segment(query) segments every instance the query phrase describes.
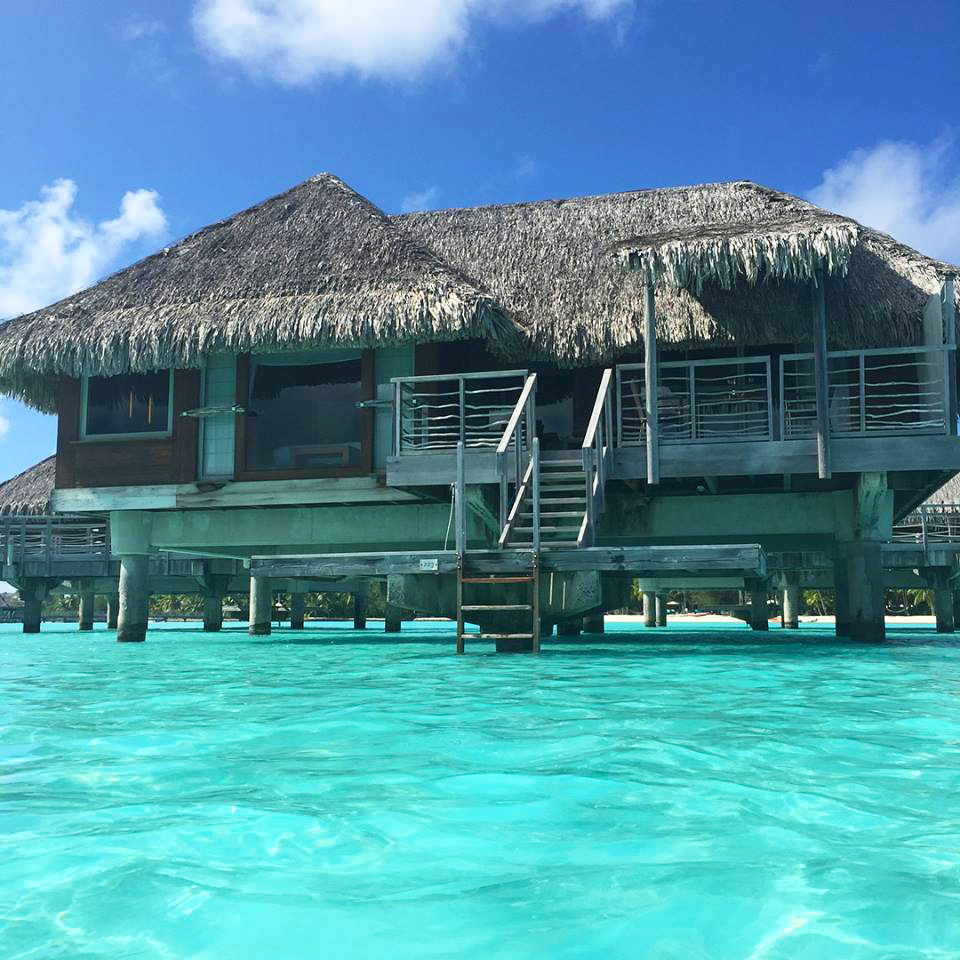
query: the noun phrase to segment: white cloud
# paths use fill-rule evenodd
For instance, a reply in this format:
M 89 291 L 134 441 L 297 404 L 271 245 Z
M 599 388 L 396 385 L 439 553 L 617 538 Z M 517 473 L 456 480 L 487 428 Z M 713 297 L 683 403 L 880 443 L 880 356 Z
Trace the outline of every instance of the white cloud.
M 957 172 L 958 159 L 951 140 L 942 139 L 926 146 L 908 142 L 884 141 L 871 148 L 855 150 L 834 167 L 824 172 L 821 183 L 810 192 L 810 200 L 830 210 L 849 216 L 866 225 L 883 231 L 928 255 L 960 263 L 960 176 Z
M 440 192 L 436 186 L 431 186 L 419 192 L 414 192 L 403 197 L 400 204 L 402 212 L 406 213 L 420 211 L 432 208 Z
M 11 427 L 11 421 L 5 416 L 0 413 L 0 442 L 4 439 L 9 432 Z
M 72 180 L 62 179 L 42 189 L 40 199 L 26 202 L 17 210 L 0 210 L 0 318 L 9 318 L 49 304 L 89 285 L 111 268 L 130 245 L 144 238 L 159 236 L 166 228 L 167 222 L 155 191 L 142 189 L 126 193 L 122 198 L 119 217 L 96 224 L 84 220 L 72 209 L 78 188 Z
M 563 12 L 576 12 L 596 22 L 632 12 L 636 0 L 399 0 L 196 0 L 193 19 L 194 29 L 203 47 L 216 58 L 237 62 L 253 74 L 295 86 L 327 76 L 354 73 L 364 77 L 394 79 L 415 75 L 429 66 L 449 58 L 465 44 L 473 26 L 481 19 L 506 24 L 527 24 L 542 21 Z
M 538 164 L 533 156 L 525 155 L 520 157 L 514 170 L 514 177 L 517 179 L 527 179 L 536 175 L 538 171 Z
M 134 41 L 164 33 L 167 29 L 166 24 L 159 19 L 144 18 L 140 19 L 129 19 L 121 26 L 121 36 L 128 41 Z

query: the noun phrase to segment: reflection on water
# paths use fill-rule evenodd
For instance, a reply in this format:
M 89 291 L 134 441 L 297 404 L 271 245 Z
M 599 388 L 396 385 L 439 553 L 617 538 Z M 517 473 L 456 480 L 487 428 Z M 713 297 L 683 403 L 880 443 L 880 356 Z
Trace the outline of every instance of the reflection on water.
M 189 628 L 157 628 L 146 645 L 116 645 L 104 630 L 83 636 L 68 626 L 25 638 L 12 626 L 0 630 L 0 957 L 302 958 L 914 958 L 960 956 L 960 802 L 960 647 L 925 634 L 891 631 L 897 641 L 883 647 L 844 646 L 813 630 L 764 637 L 706 626 L 629 639 L 620 626 L 602 640 L 547 645 L 543 656 L 454 655 L 450 625 L 404 625 L 404 641 L 328 628 L 252 641 L 237 627 L 211 638 Z

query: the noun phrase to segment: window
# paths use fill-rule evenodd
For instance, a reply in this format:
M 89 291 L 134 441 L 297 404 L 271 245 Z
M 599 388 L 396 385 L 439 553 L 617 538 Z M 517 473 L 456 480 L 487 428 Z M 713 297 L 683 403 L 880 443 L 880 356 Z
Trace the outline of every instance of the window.
M 168 434 L 171 430 L 171 395 L 172 379 L 169 371 L 127 374 L 110 377 L 88 377 L 84 397 L 83 437 L 104 436 Z
M 281 354 L 252 357 L 247 422 L 246 468 L 253 471 L 355 469 L 362 465 L 362 415 L 356 404 L 363 398 L 360 351 L 332 350 L 309 354 Z

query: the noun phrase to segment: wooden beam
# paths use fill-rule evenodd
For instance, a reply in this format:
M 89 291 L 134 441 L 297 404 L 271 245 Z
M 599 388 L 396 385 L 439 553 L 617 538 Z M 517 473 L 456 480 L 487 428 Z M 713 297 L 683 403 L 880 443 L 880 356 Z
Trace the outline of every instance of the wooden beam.
M 818 475 L 820 479 L 829 479 L 832 475 L 829 423 L 828 390 L 828 369 L 824 275 L 822 268 L 818 268 L 813 283 L 813 329 L 817 422 L 817 451 Z
M 647 484 L 658 484 L 660 480 L 659 461 L 658 396 L 658 376 L 656 330 L 655 295 L 653 283 L 649 281 L 645 285 L 644 340 L 644 363 L 645 383 Z
M 955 276 L 947 273 L 944 280 L 942 291 L 942 311 L 945 346 L 956 348 L 956 321 Z M 947 431 L 952 437 L 957 434 L 958 395 L 957 380 L 957 357 L 955 349 L 947 352 L 946 363 L 948 390 Z

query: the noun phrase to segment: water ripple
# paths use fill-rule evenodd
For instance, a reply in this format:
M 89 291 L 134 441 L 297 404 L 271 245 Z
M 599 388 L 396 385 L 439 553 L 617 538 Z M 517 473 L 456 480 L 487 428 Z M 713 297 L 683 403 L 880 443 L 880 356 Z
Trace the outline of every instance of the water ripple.
M 88 636 L 57 627 L 32 638 L 0 626 L 0 956 L 7 958 L 380 958 L 655 958 L 875 960 L 960 957 L 960 645 L 902 631 L 884 648 L 838 644 L 812 630 L 757 639 L 746 630 L 657 633 L 656 642 L 614 633 L 602 645 L 552 644 L 541 657 L 453 656 L 448 626 L 419 626 L 398 643 L 329 628 L 253 641 L 235 628 L 213 638 L 184 628 L 158 629 L 145 646 L 120 647 L 101 629 Z

